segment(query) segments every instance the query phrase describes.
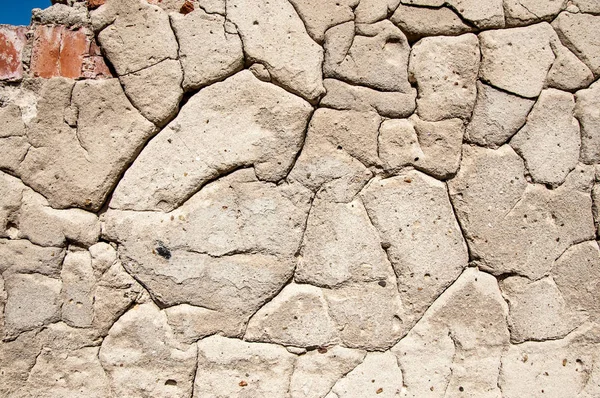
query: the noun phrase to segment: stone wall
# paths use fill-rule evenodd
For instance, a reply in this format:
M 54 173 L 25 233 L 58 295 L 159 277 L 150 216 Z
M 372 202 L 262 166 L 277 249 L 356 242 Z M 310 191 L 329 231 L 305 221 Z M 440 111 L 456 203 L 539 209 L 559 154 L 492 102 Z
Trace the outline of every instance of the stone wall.
M 450 397 L 517 397 L 596 398 L 600 396 L 600 251 L 598 245 L 600 186 L 600 3 L 596 0 L 110 0 L 64 1 L 45 10 L 34 10 L 30 27 L 0 26 L 0 396 L 36 398 L 217 397 L 275 398 Z

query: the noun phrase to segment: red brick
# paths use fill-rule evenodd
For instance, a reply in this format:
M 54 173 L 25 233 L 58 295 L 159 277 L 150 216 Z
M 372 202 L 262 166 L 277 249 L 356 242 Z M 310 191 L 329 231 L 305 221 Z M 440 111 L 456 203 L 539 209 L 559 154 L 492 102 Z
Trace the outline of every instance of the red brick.
M 84 61 L 89 57 L 90 51 L 90 39 L 85 29 L 71 30 L 63 26 L 38 26 L 35 31 L 31 65 L 32 72 L 35 77 L 49 78 L 59 76 L 76 79 L 83 77 L 84 65 Z
M 66 29 L 62 26 L 39 26 L 35 29 L 34 36 L 34 41 L 32 54 L 31 67 L 34 77 L 48 78 L 60 75 L 59 61 L 62 33 Z
M 88 0 L 87 3 L 88 8 L 90 9 L 94 9 L 99 7 L 104 4 L 106 0 Z
M 17 80 L 22 79 L 23 75 L 22 56 L 22 51 L 26 41 L 26 27 L 4 26 L 0 26 L 0 80 Z
M 64 30 L 62 36 L 61 48 L 59 58 L 60 76 L 76 79 L 82 76 L 84 58 L 89 54 L 90 48 L 90 41 L 82 29 L 74 31 L 68 30 Z

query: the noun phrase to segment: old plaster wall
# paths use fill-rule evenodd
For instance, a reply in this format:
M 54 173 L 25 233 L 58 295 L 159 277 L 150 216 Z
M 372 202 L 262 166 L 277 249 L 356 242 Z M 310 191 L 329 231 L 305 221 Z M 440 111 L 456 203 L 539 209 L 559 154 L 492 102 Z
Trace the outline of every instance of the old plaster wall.
M 600 193 L 600 3 L 595 0 L 150 0 L 67 1 L 35 11 L 30 27 L 0 26 L 0 396 L 37 398 L 216 397 L 359 398 L 363 397 L 592 398 L 600 397 L 600 252 L 597 245 Z

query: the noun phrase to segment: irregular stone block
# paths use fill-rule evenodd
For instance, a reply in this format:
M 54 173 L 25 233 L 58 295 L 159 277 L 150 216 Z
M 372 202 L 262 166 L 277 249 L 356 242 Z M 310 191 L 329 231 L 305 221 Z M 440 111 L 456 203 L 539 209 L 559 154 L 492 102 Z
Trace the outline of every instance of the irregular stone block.
M 135 0 L 108 0 L 103 7 L 91 12 L 92 23 L 95 31 L 98 32 L 98 40 L 105 53 L 119 76 L 139 71 L 156 64 L 166 59 L 177 59 L 177 53 L 178 45 L 169 21 L 168 14 L 157 6 Z
M 463 161 L 457 176 L 448 183 L 453 204 L 468 241 L 472 258 L 476 259 L 480 266 L 496 275 L 515 273 L 536 280 L 548 274 L 556 258 L 574 243 L 592 239 L 595 234 L 591 209 L 592 205 L 590 195 L 593 172 L 590 168 L 577 168 L 570 173 L 563 185 L 552 191 L 541 185 L 527 184 L 524 175 L 524 165 L 522 160 L 508 145 L 495 150 L 465 146 L 463 150 Z
M 355 28 L 356 32 L 347 50 L 339 46 L 334 46 L 335 52 L 327 51 L 323 69 L 325 77 L 330 77 L 383 91 L 410 93 L 412 89 L 408 81 L 407 68 L 410 47 L 404 34 L 388 20 L 369 25 L 357 24 Z M 334 36 L 347 33 L 338 29 L 327 37 L 326 48 L 332 45 L 327 42 L 334 42 L 339 39 Z
M 581 13 L 575 14 L 563 12 L 553 21 L 552 25 L 556 31 L 562 43 L 572 51 L 589 67 L 596 77 L 600 74 L 600 39 L 597 34 L 597 28 L 600 20 L 600 16 Z
M 248 3 L 243 0 L 233 0 L 227 2 L 227 17 L 234 23 L 238 30 L 244 46 L 244 51 L 248 61 L 263 63 L 269 72 L 273 80 L 290 91 L 298 94 L 310 101 L 315 100 L 323 94 L 322 75 L 323 49 L 310 38 L 303 23 L 291 3 L 285 0 L 260 0 Z
M 409 77 L 418 86 L 417 112 L 420 118 L 429 121 L 438 121 L 453 118 L 468 119 L 471 115 L 476 97 L 476 83 L 480 57 L 479 46 L 477 36 L 470 33 L 456 37 L 432 37 L 424 38 L 414 45 L 410 55 Z
M 207 338 L 198 343 L 198 367 L 196 373 L 195 385 L 193 398 L 213 395 L 216 390 L 223 396 L 273 397 L 286 395 L 293 370 L 294 362 L 294 356 L 281 346 L 261 343 L 251 343 L 235 339 L 230 339 L 216 335 Z
M 37 246 L 26 240 L 8 240 L 0 239 L 0 272 L 6 277 L 10 274 L 38 274 L 50 277 L 55 279 L 59 279 L 62 265 L 65 254 L 64 249 L 53 247 L 45 247 Z
M 598 394 L 599 390 L 597 383 L 590 380 L 597 380 L 598 374 L 596 368 L 600 363 L 598 331 L 597 325 L 586 325 L 572 333 L 564 339 L 554 341 L 534 342 L 528 342 L 516 345 L 511 345 L 503 355 L 498 384 L 506 398 L 515 398 L 523 396 L 539 397 L 554 396 L 571 396 L 592 397 Z
M 239 168 L 253 166 L 258 177 L 270 181 L 277 181 L 285 177 L 303 142 L 303 134 L 313 109 L 308 103 L 276 86 L 256 79 L 250 71 L 243 71 L 221 83 L 217 83 L 201 91 L 190 99 L 176 118 L 154 139 L 150 142 L 129 169 L 117 187 L 110 204 L 112 208 L 139 210 L 157 210 L 170 211 L 180 205 L 208 182 L 223 174 Z
M 596 242 L 592 241 L 577 244 L 566 250 L 557 260 L 552 269 L 551 274 L 568 307 L 573 311 L 585 316 L 592 321 L 597 321 L 600 316 L 600 301 L 597 295 L 594 293 L 600 277 L 600 251 Z
M 451 9 L 447 7 L 436 8 L 416 7 L 400 4 L 390 19 L 396 25 L 406 34 L 409 40 L 413 42 L 427 36 L 454 36 L 470 32 L 474 29 L 463 22 L 459 16 Z
M 325 287 L 337 287 L 349 283 L 364 283 L 384 281 L 393 276 L 391 266 L 382 248 L 378 232 L 370 222 L 368 215 L 361 201 L 356 199 L 349 203 L 332 203 L 318 198 L 314 200 L 307 223 L 307 227 L 304 236 L 301 257 L 295 270 L 295 280 L 299 283 L 309 283 L 313 285 Z M 328 235 L 328 239 L 322 238 Z
M 548 277 L 532 282 L 525 278 L 519 277 L 510 277 L 499 283 L 503 294 L 509 305 L 509 315 L 508 320 L 511 333 L 511 342 L 520 343 L 527 341 L 538 341 L 563 338 L 570 332 L 582 324 L 584 318 L 570 309 L 553 279 Z
M 81 82 L 77 83 L 64 79 L 50 79 L 42 85 L 37 106 L 37 115 L 29 125 L 27 138 L 32 146 L 20 165 L 19 174 L 25 183 L 45 196 L 53 207 L 59 208 L 78 207 L 96 211 L 101 207 L 126 166 L 149 138 L 155 133 L 155 127 L 140 115 L 129 102 L 116 79 Z M 64 120 L 74 111 L 76 128 L 71 128 Z
M 465 135 L 465 139 L 469 142 L 495 149 L 503 145 L 524 125 L 531 110 L 535 102 L 531 100 L 507 93 L 477 81 L 477 98 L 471 121 L 466 128 Z
M 109 380 L 112 393 L 120 396 L 143 395 L 148 394 L 154 397 L 170 397 L 177 398 L 190 397 L 193 390 L 193 382 L 197 353 L 196 346 L 180 344 L 175 339 L 167 321 L 166 315 L 153 304 L 143 304 L 133 308 L 122 316 L 112 327 L 100 346 L 99 359 Z
M 402 372 L 398 365 L 396 357 L 390 352 L 372 352 L 367 353 L 362 363 L 355 368 L 343 378 L 338 381 L 333 387 L 330 394 L 326 395 L 326 398 L 331 398 L 335 397 L 344 398 L 348 398 L 358 396 L 369 396 L 394 397 L 398 396 L 402 385 Z
M 579 121 L 581 128 L 581 147 L 580 160 L 584 163 L 591 164 L 600 162 L 600 114 L 597 110 L 597 105 L 600 100 L 600 83 L 595 83 L 587 89 L 578 91 L 575 96 L 576 100 L 574 115 Z
M 556 58 L 551 68 L 548 73 L 546 84 L 547 86 L 566 91 L 572 91 L 584 88 L 593 82 L 594 78 L 593 74 L 589 68 L 570 51 L 556 40 L 551 43 Z
M 511 139 L 510 144 L 523 158 L 533 181 L 554 186 L 562 184 L 569 173 L 574 169 L 578 162 L 581 145 L 581 139 L 578 122 L 573 116 L 575 101 L 572 94 L 552 89 L 547 89 L 542 92 L 528 117 L 525 126 Z
M 493 397 L 501 395 L 501 391 L 497 384 L 501 356 L 509 346 L 509 332 L 506 320 L 508 310 L 494 277 L 470 267 L 462 274 L 458 280 L 445 291 L 404 339 L 399 342 L 391 351 L 396 355 L 403 374 L 403 384 L 405 396 L 420 397 L 437 397 L 449 394 L 457 396 L 466 395 L 481 397 Z
M 323 199 L 346 202 L 350 201 L 366 183 L 372 175 L 367 166 L 377 164 L 377 129 L 382 119 L 374 112 L 364 113 L 349 111 L 338 111 L 327 109 L 319 109 L 312 117 L 303 149 L 289 175 L 290 180 L 298 182 L 314 192 L 318 192 Z M 349 123 L 352 119 L 358 126 Z
M 354 20 L 355 17 L 353 11 L 359 4 L 360 0 L 290 0 L 292 4 L 305 24 L 308 34 L 318 43 L 322 43 L 324 39 L 325 33 L 328 29 L 342 23 Z
M 272 343 L 288 346 L 301 347 L 327 346 L 338 343 L 337 332 L 327 310 L 327 304 L 320 288 L 308 285 L 289 284 L 278 295 L 260 309 L 249 321 L 244 338 L 249 341 Z
M 567 7 L 567 0 L 548 1 L 538 0 L 504 0 L 504 6 L 506 21 L 507 25 L 512 26 L 524 25 L 547 20 L 551 20 L 563 10 Z
M 447 195 L 445 184 L 417 171 L 409 171 L 398 176 L 386 179 L 374 179 L 361 194 L 370 218 L 380 233 L 384 247 L 393 266 L 398 279 L 398 286 L 405 314 L 403 319 L 404 327 L 410 328 L 432 303 L 460 274 L 468 261 L 467 249 Z
M 5 280 L 5 289 L 8 296 L 4 310 L 4 322 L 5 338 L 13 339 L 23 332 L 40 328 L 50 323 L 60 320 L 61 302 L 60 298 L 61 282 L 62 281 L 38 274 L 16 274 L 8 276 Z
M 316 396 L 325 396 L 333 387 L 337 381 L 354 369 L 364 360 L 366 353 L 362 351 L 348 349 L 340 346 L 324 348 L 313 350 L 299 357 L 296 361 L 290 383 L 290 393 L 293 398 L 310 398 Z
M 537 97 L 541 92 L 548 72 L 555 59 L 550 42 L 555 35 L 550 25 L 546 23 L 541 23 L 525 27 L 500 30 L 493 30 L 484 32 L 479 35 L 482 55 L 481 66 L 479 73 L 482 80 L 503 90 L 528 98 Z
M 95 279 L 93 274 L 91 254 L 87 251 L 80 251 L 76 252 L 70 252 L 65 256 L 61 273 L 62 286 L 61 297 L 63 301 L 62 310 L 62 320 L 70 326 L 83 328 L 91 326 L 94 315 L 93 311 L 94 299 L 93 293 L 94 291 Z
M 382 117 L 399 118 L 408 117 L 413 113 L 416 107 L 416 90 L 412 89 L 410 93 L 394 92 L 387 92 L 371 89 L 366 87 L 351 85 L 335 79 L 324 79 L 324 85 L 327 92 L 320 102 L 320 106 L 341 110 L 353 110 L 361 112 L 378 112 Z
M 181 86 L 183 79 L 183 72 L 179 61 L 167 59 L 159 63 L 139 71 L 124 75 L 120 77 L 120 81 L 127 96 L 135 108 L 139 110 L 141 114 L 154 124 L 158 125 L 162 125 L 177 114 L 183 94 L 183 90 Z
M 358 23 L 374 23 L 383 19 L 384 19 L 398 7 L 400 0 L 361 0 L 358 5 L 354 10 L 355 20 Z
M 172 14 L 170 18 L 179 44 L 179 55 L 184 74 L 183 87 L 185 91 L 195 90 L 221 80 L 242 69 L 244 65 L 244 57 L 240 38 L 236 30 L 231 28 L 230 24 L 226 22 L 225 17 L 217 14 L 208 13 L 200 9 L 186 15 Z

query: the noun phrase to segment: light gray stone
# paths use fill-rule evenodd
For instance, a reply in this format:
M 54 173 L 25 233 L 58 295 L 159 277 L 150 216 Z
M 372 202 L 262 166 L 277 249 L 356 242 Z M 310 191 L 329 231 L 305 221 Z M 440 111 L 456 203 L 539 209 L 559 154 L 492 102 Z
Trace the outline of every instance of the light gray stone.
M 540 398 L 549 396 L 558 397 L 575 396 L 585 398 L 591 398 L 599 392 L 597 367 L 600 362 L 600 350 L 598 336 L 599 331 L 597 325 L 586 325 L 573 332 L 564 339 L 554 341 L 536 342 L 528 342 L 517 345 L 511 345 L 507 351 L 502 357 L 502 364 L 498 383 L 502 390 L 504 398 L 515 398 L 525 396 Z
M 590 69 L 597 78 L 600 73 L 600 39 L 597 34 L 597 27 L 600 20 L 600 16 L 581 13 L 575 14 L 563 12 L 553 21 L 552 25 L 556 31 L 562 43 L 577 55 Z
M 308 33 L 318 44 L 324 41 L 325 32 L 330 28 L 345 22 L 352 21 L 355 17 L 353 11 L 359 4 L 361 0 L 290 0 L 292 4 L 305 25 Z
M 57 247 L 45 247 L 37 246 L 26 240 L 10 240 L 0 239 L 0 272 L 6 277 L 10 274 L 38 274 L 54 278 L 59 280 L 62 263 L 65 256 L 65 250 Z
M 484 32 L 479 35 L 482 55 L 480 74 L 480 78 L 484 81 L 503 90 L 528 98 L 537 97 L 541 92 L 548 72 L 555 59 L 550 42 L 555 35 L 550 25 L 546 23 L 541 23 L 525 27 L 500 30 L 492 30 Z
M 348 203 L 332 203 L 319 198 L 315 198 L 308 220 L 300 257 L 296 268 L 295 277 L 296 282 L 331 288 L 350 283 L 363 283 L 385 281 L 394 276 L 391 266 L 382 248 L 378 232 L 369 220 L 368 215 L 361 201 L 356 199 Z M 325 235 L 329 239 L 322 239 Z
M 446 1 L 442 0 L 401 0 L 402 3 L 411 5 L 435 7 L 440 7 L 446 4 L 450 6 L 465 19 L 481 29 L 498 28 L 504 27 L 504 12 L 502 0 L 495 0 L 487 1 L 483 3 L 475 0 L 450 0 Z
M 69 242 L 77 243 L 86 247 L 94 244 L 98 241 L 100 234 L 100 224 L 98 218 L 95 214 L 79 209 L 53 209 L 43 197 L 29 189 L 25 189 L 23 193 L 23 200 L 19 214 L 17 225 L 19 238 L 27 239 L 36 245 L 60 247 L 64 246 Z
M 326 91 L 326 95 L 320 100 L 320 106 L 341 110 L 353 110 L 361 112 L 378 112 L 382 117 L 399 118 L 408 117 L 413 113 L 416 107 L 416 89 L 412 89 L 409 93 L 380 91 L 361 86 L 351 85 L 335 79 L 325 79 L 324 84 Z
M 106 4 L 91 13 L 93 28 L 98 32 L 98 40 L 106 55 L 119 76 L 139 71 L 154 65 L 166 59 L 177 59 L 178 44 L 170 25 L 167 13 L 157 6 L 136 0 L 107 0 Z
M 207 183 L 221 175 L 239 168 L 253 166 L 258 177 L 268 181 L 278 181 L 286 176 L 302 144 L 304 131 L 312 110 L 308 103 L 276 86 L 256 79 L 250 71 L 243 71 L 221 83 L 217 83 L 201 91 L 190 99 L 173 121 L 150 142 L 129 169 L 115 190 L 110 207 L 119 209 L 171 211 L 181 204 Z
M 404 33 L 388 20 L 384 20 L 373 24 L 356 24 L 355 28 L 356 34 L 352 37 L 340 39 L 336 35 L 348 35 L 345 30 L 339 29 L 328 35 L 325 46 L 328 51 L 331 45 L 336 50 L 326 52 L 325 63 L 323 68 L 325 77 L 329 77 L 383 91 L 410 93 L 412 89 L 408 81 L 407 68 L 410 47 Z M 350 46 L 346 49 L 336 44 L 336 40 L 349 40 Z
M 307 136 L 302 151 L 289 175 L 290 181 L 296 181 L 315 192 L 319 192 L 322 198 L 336 201 L 349 202 L 364 186 L 373 174 L 367 167 L 378 163 L 377 148 L 377 140 L 378 130 L 381 119 L 375 112 L 338 111 L 329 109 L 319 109 L 314 114 L 309 126 Z
M 584 163 L 591 164 L 600 162 L 600 113 L 597 105 L 600 100 L 600 83 L 594 83 L 589 89 L 581 90 L 576 93 L 576 103 L 574 111 L 574 115 L 579 121 L 581 129 L 581 149 L 580 160 Z
M 465 136 L 466 141 L 482 146 L 493 148 L 498 148 L 504 144 L 525 124 L 527 117 L 535 102 L 531 100 L 507 93 L 480 82 L 477 82 L 477 99 L 471 121 L 466 127 Z
M 99 354 L 101 364 L 108 377 L 112 393 L 123 397 L 147 395 L 162 398 L 173 397 L 190 397 L 193 390 L 192 386 L 196 364 L 197 350 L 195 345 L 185 345 L 177 342 L 167 322 L 166 315 L 153 304 L 143 304 L 133 308 L 122 316 L 112 327 L 102 343 Z
M 13 339 L 23 332 L 40 328 L 50 323 L 60 320 L 61 302 L 60 297 L 61 281 L 39 274 L 15 274 L 5 278 L 4 283 L 8 298 L 4 310 L 4 319 L 5 333 L 4 338 Z
M 245 321 L 278 292 L 293 275 L 296 254 L 299 249 L 310 205 L 310 193 L 298 184 L 274 184 L 257 181 L 252 170 L 242 170 L 205 187 L 178 209 L 170 213 L 109 210 L 105 216 L 105 234 L 109 240 L 120 242 L 119 252 L 125 268 L 144 284 L 155 300 L 170 306 L 184 303 L 235 316 L 228 318 L 236 322 L 230 327 Z
M 310 38 L 302 21 L 291 4 L 286 0 L 261 0 L 250 3 L 240 0 L 229 0 L 227 4 L 227 18 L 233 22 L 237 28 L 241 37 L 247 61 L 263 63 L 269 72 L 273 80 L 287 89 L 300 95 L 310 101 L 315 100 L 323 94 L 322 75 L 323 49 Z
M 572 94 L 553 89 L 547 89 L 542 92 L 527 119 L 525 126 L 511 139 L 510 144 L 523 158 L 533 181 L 554 186 L 562 184 L 567 176 L 575 167 L 578 163 L 581 145 L 579 123 L 573 116 L 575 101 Z
M 548 277 L 532 282 L 522 277 L 509 277 L 500 283 L 501 290 L 509 306 L 509 315 L 508 320 L 511 333 L 511 342 L 520 343 L 527 341 L 538 341 L 563 338 L 582 323 L 585 319 L 580 315 L 570 309 L 562 295 L 560 290 L 552 278 Z
M 62 287 L 61 294 L 61 298 L 63 302 L 62 309 L 62 320 L 70 326 L 82 328 L 91 327 L 94 315 L 93 307 L 94 303 L 94 291 L 95 279 L 93 274 L 91 254 L 87 251 L 77 251 L 75 252 L 68 252 L 64 260 L 61 273 Z
M 460 274 L 467 264 L 468 260 L 467 249 L 450 203 L 445 184 L 417 171 L 409 171 L 398 176 L 386 179 L 375 178 L 363 191 L 361 195 L 370 218 L 381 235 L 382 243 L 393 266 L 398 279 L 398 287 L 404 310 L 403 327 L 411 327 L 433 302 Z
M 402 384 L 402 372 L 398 364 L 396 357 L 390 352 L 368 352 L 362 363 L 355 368 L 333 386 L 330 394 L 326 395 L 326 398 L 349 398 L 358 396 L 399 397 Z
M 340 340 L 345 347 L 373 351 L 381 351 L 386 350 L 392 346 L 407 332 L 411 318 L 409 313 L 399 294 L 394 276 L 390 275 L 387 279 L 376 282 L 349 284 L 339 288 L 323 290 L 328 306 L 330 315 L 336 326 Z
M 313 350 L 299 357 L 296 361 L 290 383 L 290 394 L 292 398 L 311 398 L 316 396 L 323 397 L 331 390 L 336 382 L 358 366 L 364 360 L 366 353 L 363 351 L 349 349 L 339 346 L 336 346 L 318 350 Z
M 111 398 L 111 393 L 107 378 L 98 358 L 99 347 L 82 347 L 84 348 L 55 350 L 44 348 L 41 353 L 36 359 L 35 364 L 31 370 L 26 383 L 20 393 L 41 398 L 69 398 L 79 396 L 84 396 L 92 398 Z
M 563 10 L 567 7 L 567 0 L 554 0 L 550 1 L 538 0 L 504 0 L 504 6 L 506 22 L 508 26 L 513 26 L 524 25 L 547 20 L 551 20 Z
M 597 1 L 593 0 L 574 0 L 573 3 L 578 7 L 581 12 L 585 13 L 596 14 L 600 14 L 600 5 Z
M 153 123 L 157 125 L 162 125 L 176 114 L 179 109 L 179 104 L 183 94 L 182 86 L 183 74 L 180 63 L 176 60 L 166 59 L 157 64 L 151 66 L 142 70 L 123 75 L 120 78 L 124 90 L 132 104 L 139 110 L 141 114 Z
M 25 183 L 46 197 L 51 206 L 58 208 L 79 207 L 95 211 L 99 210 L 109 193 L 132 158 L 155 132 L 155 127 L 140 115 L 130 103 L 116 79 L 77 82 L 57 78 L 44 81 L 37 106 L 37 116 L 29 125 L 28 140 L 32 146 L 20 165 L 19 174 Z M 72 128 L 65 123 L 65 114 L 73 108 L 77 115 L 77 128 Z
M 557 260 L 552 269 L 551 274 L 569 309 L 593 321 L 600 319 L 600 301 L 597 295 L 594 293 L 600 276 L 600 253 L 597 242 L 592 241 L 577 244 L 566 250 Z
M 555 40 L 551 44 L 556 58 L 551 68 L 548 73 L 546 84 L 547 86 L 566 91 L 572 91 L 584 88 L 593 82 L 594 78 L 593 74 L 589 68 L 568 49 Z
M 206 337 L 217 334 L 229 337 L 243 337 L 246 325 L 245 321 L 235 314 L 229 314 L 211 310 L 186 304 L 169 307 L 164 310 L 170 325 L 176 338 L 186 344 L 191 344 Z
M 194 90 L 224 79 L 243 68 L 244 60 L 241 40 L 237 32 L 228 28 L 228 24 L 224 16 L 212 13 L 208 13 L 200 8 L 187 15 L 173 14 L 170 17 L 179 45 L 179 55 L 184 74 L 183 81 L 183 89 L 187 91 Z
M 476 260 L 479 266 L 496 275 L 515 273 L 535 280 L 547 275 L 556 259 L 571 245 L 594 237 L 594 229 L 590 194 L 593 172 L 590 167 L 579 167 L 570 173 L 563 185 L 553 190 L 540 185 L 527 183 L 524 176 L 524 163 L 508 145 L 496 150 L 471 147 L 466 146 L 463 151 L 463 162 L 457 176 L 449 182 L 449 190 L 456 213 L 467 238 L 472 258 Z
M 400 4 L 390 19 L 396 25 L 405 33 L 410 41 L 416 41 L 427 36 L 436 36 L 440 35 L 449 36 L 459 35 L 470 32 L 474 29 L 463 22 L 459 16 L 450 8 L 446 7 L 435 8 L 417 7 Z
M 396 355 L 403 374 L 403 397 L 441 397 L 449 395 L 456 396 L 498 397 L 502 394 L 497 384 L 501 355 L 509 347 L 509 332 L 506 319 L 508 314 L 508 309 L 501 295 L 495 278 L 474 268 L 469 268 L 443 293 L 406 337 L 390 350 Z
M 194 398 L 209 396 L 224 397 L 251 397 L 284 396 L 288 393 L 288 389 L 294 365 L 294 356 L 281 346 L 261 343 L 251 343 L 235 339 L 229 339 L 217 335 L 206 338 L 198 343 L 198 366 L 195 379 Z
M 400 0 L 361 0 L 354 11 L 356 23 L 374 23 L 383 19 L 384 19 L 398 7 Z
M 249 321 L 244 338 L 249 341 L 272 343 L 288 346 L 308 348 L 309 347 L 335 345 L 338 341 L 336 328 L 328 313 L 327 305 L 321 289 L 310 285 L 290 284 L 285 287 L 278 295 L 260 309 Z
M 476 98 L 476 83 L 480 57 L 479 46 L 477 36 L 470 34 L 455 37 L 426 37 L 413 46 L 410 57 L 409 74 L 410 79 L 418 85 L 417 112 L 420 118 L 429 121 L 438 121 L 453 118 L 459 118 L 466 119 L 470 118 Z

